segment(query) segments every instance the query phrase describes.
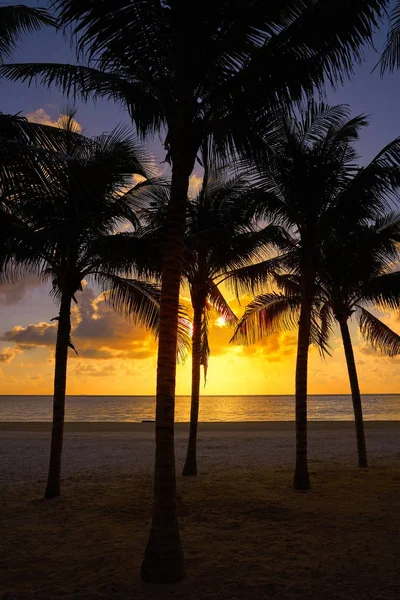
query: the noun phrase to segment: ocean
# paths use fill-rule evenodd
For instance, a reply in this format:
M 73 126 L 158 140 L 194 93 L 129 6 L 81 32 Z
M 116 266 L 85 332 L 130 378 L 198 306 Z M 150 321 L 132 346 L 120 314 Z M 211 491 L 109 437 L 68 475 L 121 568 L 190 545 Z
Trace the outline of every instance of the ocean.
M 203 422 L 256 421 L 294 421 L 294 397 L 290 395 L 270 396 L 203 396 L 200 401 L 200 411 L 199 420 Z M 155 396 L 68 396 L 66 402 L 66 421 L 140 422 L 144 420 L 153 420 L 155 416 Z M 0 421 L 50 421 L 52 416 L 52 396 L 0 396 Z M 351 397 L 347 395 L 309 395 L 309 419 L 330 421 L 353 420 Z M 366 420 L 400 420 L 400 395 L 381 395 L 363 395 L 364 416 Z M 190 396 L 177 396 L 176 401 L 176 422 L 188 422 L 190 415 Z

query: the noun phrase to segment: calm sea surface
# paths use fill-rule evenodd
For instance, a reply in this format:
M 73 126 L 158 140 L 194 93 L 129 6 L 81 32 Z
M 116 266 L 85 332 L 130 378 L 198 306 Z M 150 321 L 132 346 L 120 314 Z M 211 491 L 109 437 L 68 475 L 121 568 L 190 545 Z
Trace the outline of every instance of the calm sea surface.
M 294 396 L 203 396 L 200 403 L 200 421 L 294 421 Z M 155 396 L 68 396 L 66 403 L 66 421 L 124 421 L 139 422 L 143 420 L 153 420 L 155 413 Z M 52 398 L 48 396 L 0 396 L 0 421 L 51 421 Z M 353 420 L 351 399 L 348 395 L 320 396 L 309 396 L 309 420 Z M 364 395 L 363 399 L 364 415 L 366 420 L 400 420 L 400 395 Z M 181 396 L 176 398 L 176 421 L 184 422 L 189 420 L 190 410 L 190 396 Z

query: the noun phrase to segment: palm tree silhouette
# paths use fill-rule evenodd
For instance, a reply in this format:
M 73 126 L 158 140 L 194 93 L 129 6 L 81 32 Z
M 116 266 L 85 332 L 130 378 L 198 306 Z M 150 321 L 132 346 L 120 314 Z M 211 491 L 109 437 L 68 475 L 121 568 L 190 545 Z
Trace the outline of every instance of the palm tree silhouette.
M 193 312 L 192 351 L 192 379 L 190 425 L 188 446 L 185 464 L 183 470 L 183 476 L 197 475 L 197 437 L 200 391 L 201 367 L 203 366 L 206 379 L 210 351 L 209 340 L 209 321 L 213 309 L 229 325 L 235 324 L 238 320 L 218 287 L 219 283 L 233 276 L 235 269 L 246 265 L 266 254 L 266 244 L 273 243 L 280 233 L 279 228 L 273 226 L 257 228 L 248 204 L 251 197 L 252 189 L 245 175 L 230 176 L 224 171 L 211 172 L 207 163 L 207 149 L 203 148 L 202 163 L 206 166 L 202 185 L 198 193 L 188 201 L 185 234 L 185 242 L 182 272 L 182 284 L 188 286 Z M 165 188 L 157 188 L 144 218 L 151 236 L 157 234 L 161 245 L 167 220 L 169 195 Z
M 339 324 L 345 355 L 351 389 L 357 441 L 358 463 L 360 467 L 368 467 L 361 398 L 355 361 L 348 322 L 354 314 L 357 319 L 362 336 L 377 350 L 390 357 L 400 353 L 400 337 L 366 308 L 371 305 L 386 310 L 398 310 L 400 306 L 400 271 L 391 271 L 400 254 L 397 245 L 400 232 L 399 215 L 389 215 L 351 231 L 343 231 L 324 246 L 324 254 L 316 282 L 313 308 L 311 341 L 319 347 L 323 354 L 329 354 L 328 340 L 333 333 L 333 325 L 335 321 Z M 260 295 L 247 305 L 244 315 L 238 324 L 233 340 L 237 343 L 250 343 L 278 331 L 295 329 L 298 324 L 301 305 L 300 278 L 296 273 L 281 275 L 275 274 L 275 283 L 279 291 Z
M 348 107 L 342 105 L 333 107 L 311 103 L 298 120 L 284 117 L 282 124 L 283 135 L 270 154 L 270 159 L 263 165 L 257 165 L 261 191 L 256 209 L 258 216 L 284 226 L 292 239 L 282 255 L 260 264 L 245 268 L 235 273 L 236 285 L 247 290 L 264 286 L 269 277 L 278 275 L 288 269 L 298 275 L 300 290 L 300 307 L 295 389 L 296 393 L 296 465 L 293 488 L 304 491 L 310 487 L 307 456 L 307 396 L 308 348 L 311 339 L 325 341 L 318 334 L 311 309 L 315 300 L 317 279 L 325 247 L 336 231 L 351 231 L 351 226 L 357 218 L 359 222 L 385 211 L 388 199 L 399 187 L 400 137 L 388 144 L 366 168 L 356 167 L 357 156 L 352 143 L 357 139 L 360 127 L 366 125 L 366 119 L 360 116 L 350 120 Z M 279 298 L 271 298 L 273 309 L 279 312 L 284 306 Z
M 400 309 L 400 271 L 393 271 L 393 265 L 399 260 L 400 218 L 398 214 L 389 214 L 371 223 L 358 228 L 354 232 L 344 231 L 324 247 L 324 255 L 317 288 L 317 296 L 321 306 L 319 310 L 323 336 L 329 335 L 333 318 L 339 323 L 351 388 L 357 438 L 358 462 L 360 467 L 368 467 L 360 390 L 348 322 L 355 313 L 362 336 L 377 349 L 390 357 L 400 353 L 400 337 L 378 318 L 367 310 L 366 306 L 373 305 L 384 310 Z M 338 256 L 343 256 L 344 261 L 338 261 Z
M 183 0 L 148 0 L 93 3 L 85 0 L 53 0 L 61 27 L 71 27 L 77 38 L 78 54 L 87 60 L 84 66 L 49 64 L 8 65 L 0 68 L 0 75 L 16 80 L 31 81 L 37 77 L 46 85 L 56 84 L 67 94 L 90 98 L 102 97 L 122 102 L 135 123 L 140 136 L 164 130 L 167 159 L 172 165 L 171 193 L 168 214 L 168 231 L 163 250 L 162 289 L 157 384 L 155 491 L 151 531 L 142 567 L 142 576 L 146 581 L 164 583 L 180 580 L 185 574 L 177 517 L 174 442 L 174 413 L 178 306 L 184 244 L 185 218 L 189 180 L 199 148 L 204 140 L 211 136 L 215 153 L 225 159 L 239 153 L 255 154 L 261 147 L 267 131 L 273 130 L 274 112 L 278 106 L 289 105 L 322 86 L 326 79 L 335 84 L 351 73 L 353 61 L 361 60 L 363 43 L 371 41 L 371 33 L 383 15 L 388 0 L 367 0 L 355 3 L 347 0 L 313 0 L 274 2 L 239 0 L 232 3 L 216 0 L 210 10 L 199 10 L 194 20 L 191 4 Z
M 45 498 L 60 496 L 61 456 L 62 452 L 68 348 L 75 349 L 71 341 L 71 301 L 76 301 L 75 293 L 82 289 L 82 280 L 90 277 L 108 292 L 108 301 L 122 312 L 128 314 L 141 324 L 158 333 L 159 321 L 160 289 L 154 283 L 118 277 L 112 268 L 103 268 L 108 236 L 123 223 L 139 226 L 134 207 L 144 184 L 133 185 L 132 176 L 133 172 L 147 178 L 149 160 L 134 138 L 121 128 L 93 139 L 85 138 L 74 131 L 73 113 L 64 119 L 65 130 L 4 118 L 7 133 L 15 136 L 2 144 L 3 156 L 9 159 L 2 171 L 2 199 L 4 204 L 12 207 L 16 226 L 7 238 L 8 248 L 6 267 L 15 264 L 25 271 L 34 271 L 44 278 L 52 280 L 52 294 L 60 302 L 55 357 L 54 399 L 50 463 Z M 48 142 L 44 147 L 37 147 L 32 142 L 36 139 Z M 144 268 L 138 264 L 137 273 L 144 274 Z

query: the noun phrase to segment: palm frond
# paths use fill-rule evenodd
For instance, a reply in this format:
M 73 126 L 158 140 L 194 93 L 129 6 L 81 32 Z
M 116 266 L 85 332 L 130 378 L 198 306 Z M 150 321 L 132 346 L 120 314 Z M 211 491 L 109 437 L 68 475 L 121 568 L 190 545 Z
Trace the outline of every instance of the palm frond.
M 212 306 L 224 320 L 227 324 L 232 325 L 237 323 L 238 319 L 221 292 L 217 286 L 211 281 L 210 281 L 208 285 L 209 293 L 209 302 Z
M 295 298 L 289 298 L 283 295 L 272 293 L 258 296 L 246 306 L 245 313 L 236 326 L 235 332 L 230 341 L 230 343 L 247 345 L 252 344 L 271 334 L 286 330 L 291 330 L 297 327 L 299 318 L 301 301 L 299 297 Z
M 399 0 L 396 0 L 391 12 L 389 26 L 386 43 L 380 60 L 381 74 L 383 75 L 387 70 L 392 71 L 399 67 L 400 63 L 400 4 Z
M 210 355 L 209 336 L 210 306 L 206 305 L 202 315 L 201 338 L 201 355 L 200 364 L 203 368 L 204 376 L 204 387 L 206 386 L 209 360 Z
M 85 274 L 88 274 L 99 269 L 109 273 L 118 272 L 130 277 L 138 277 L 150 279 L 159 279 L 161 272 L 161 262 L 159 238 L 149 234 L 142 235 L 141 232 L 124 232 L 108 235 L 98 236 L 93 241 L 88 249 L 88 254 L 90 257 L 90 261 L 87 266 Z
M 396 271 L 391 273 L 384 273 L 369 279 L 361 288 L 359 294 L 359 301 L 372 303 L 384 310 L 400 310 L 400 271 Z
M 132 78 L 120 77 L 117 73 L 104 71 L 87 66 L 51 63 L 24 63 L 19 64 L 0 65 L 0 77 L 14 81 L 21 81 L 30 84 L 37 81 L 49 88 L 53 85 L 60 89 L 64 95 L 75 100 L 79 98 L 86 102 L 90 97 L 95 101 L 103 98 L 122 103 L 135 123 L 139 135 L 144 136 L 148 134 L 153 134 L 165 125 L 165 117 L 162 113 L 159 104 L 152 94 Z
M 33 33 L 39 30 L 44 26 L 55 26 L 55 19 L 44 9 L 30 7 L 22 5 L 15 5 L 11 6 L 0 6 L 0 61 L 10 57 L 20 38 L 24 35 Z
M 367 219 L 374 215 L 379 216 L 391 208 L 390 200 L 397 201 L 397 196 L 400 186 L 400 137 L 397 137 L 385 146 L 371 161 L 367 166 L 358 169 L 355 177 L 348 181 L 348 185 L 342 190 L 339 200 L 335 209 L 340 218 L 354 221 L 354 211 L 358 211 L 359 219 Z
M 310 344 L 311 344 L 317 347 L 321 358 L 326 358 L 326 356 L 331 356 L 331 348 L 329 340 L 332 331 L 328 325 L 326 317 L 323 311 L 319 310 L 316 302 L 311 312 L 310 335 Z
M 91 147 L 93 142 L 86 138 L 76 131 L 69 131 L 61 127 L 57 127 L 30 122 L 24 117 L 17 115 L 10 115 L 0 114 L 0 131 L 1 149 L 2 153 L 6 150 L 14 149 L 15 157 L 17 152 L 35 152 L 37 155 L 49 157 L 49 152 L 54 152 L 59 159 L 65 159 L 69 157 L 72 146 L 76 155 L 84 148 L 86 152 L 89 144 Z
M 96 278 L 106 292 L 106 298 L 110 305 L 121 315 L 152 331 L 156 336 L 158 333 L 160 290 L 159 286 L 146 282 L 135 279 L 129 279 L 103 273 L 97 273 Z
M 106 291 L 105 297 L 112 307 L 121 315 L 146 328 L 151 330 L 157 338 L 159 331 L 161 291 L 160 287 L 154 284 L 136 279 L 129 279 L 105 273 L 97 273 L 95 277 L 97 281 Z M 186 359 L 187 355 L 190 350 L 191 346 L 190 319 L 184 306 L 180 305 L 179 309 L 178 324 L 178 336 L 177 359 L 182 362 Z
M 349 106 L 344 104 L 331 106 L 321 102 L 316 102 L 313 98 L 301 111 L 301 118 L 291 126 L 296 128 L 305 145 L 321 144 L 326 147 L 328 143 L 332 145 L 335 144 L 353 142 L 359 138 L 359 128 L 366 125 L 364 115 L 351 119 L 351 111 Z
M 266 288 L 275 278 L 275 274 L 293 264 L 293 253 L 287 253 L 276 257 L 272 258 L 262 262 L 240 268 L 235 269 L 224 274 L 219 282 L 226 281 L 228 286 L 233 290 L 237 297 L 245 293 L 254 293 L 261 289 Z
M 333 332 L 334 318 L 331 306 L 327 302 L 322 305 L 319 311 L 320 329 L 321 336 L 326 342 L 330 338 Z
M 274 272 L 273 276 L 274 282 L 277 286 L 280 291 L 286 296 L 290 297 L 295 296 L 299 296 L 301 292 L 301 279 L 299 275 L 291 273 L 284 273 L 282 274 Z
M 119 125 L 110 132 L 101 135 L 94 138 L 95 148 L 95 153 L 94 160 L 105 168 L 111 167 L 115 172 L 116 165 L 121 173 L 139 175 L 143 177 L 147 180 L 154 177 L 157 169 L 154 163 L 154 159 L 148 150 L 142 145 L 138 141 L 132 131 L 131 127 L 124 125 Z
M 392 357 L 400 353 L 400 336 L 397 334 L 371 313 L 364 308 L 358 305 L 357 307 L 360 330 L 363 336 L 376 350 L 380 350 L 382 354 Z

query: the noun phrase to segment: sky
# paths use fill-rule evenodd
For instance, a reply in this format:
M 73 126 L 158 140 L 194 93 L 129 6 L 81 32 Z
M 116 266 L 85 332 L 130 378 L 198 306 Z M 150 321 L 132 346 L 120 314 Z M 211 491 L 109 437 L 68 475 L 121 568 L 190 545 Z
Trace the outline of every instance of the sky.
M 73 325 L 72 337 L 79 356 L 70 352 L 67 390 L 69 394 L 154 394 L 157 345 L 151 334 L 116 315 L 89 282 L 77 297 L 78 303 L 73 309 L 72 321 Z M 0 286 L 0 394 L 52 394 L 56 324 L 50 320 L 58 314 L 58 309 L 48 294 L 50 290 L 31 276 L 14 286 Z M 210 335 L 211 357 L 205 394 L 290 394 L 294 392 L 294 381 L 296 350 L 296 332 L 285 332 L 273 335 L 258 344 L 248 347 L 228 345 L 233 331 L 222 325 L 214 314 Z M 331 104 L 344 103 L 351 105 L 353 116 L 362 113 L 370 115 L 370 126 L 363 131 L 358 147 L 362 162 L 366 163 L 386 144 L 400 134 L 400 72 L 380 77 L 379 70 L 373 71 L 379 57 L 378 51 L 366 50 L 366 61 L 356 67 L 353 79 L 337 90 L 327 89 L 327 99 Z M 72 104 L 56 89 L 3 81 L 0 85 L 0 110 L 4 113 L 21 113 L 38 122 L 55 123 L 66 106 Z M 391 359 L 380 356 L 361 338 L 356 323 L 352 323 L 351 328 L 362 393 L 396 393 L 400 391 L 400 357 Z M 350 392 L 339 333 L 335 331 L 332 357 L 322 361 L 316 349 L 311 349 L 310 359 L 309 392 L 316 394 L 337 394 Z M 74 51 L 60 33 L 47 29 L 22 40 L 11 62 L 75 62 Z M 85 134 L 91 136 L 111 130 L 122 122 L 129 122 L 121 106 L 110 102 L 84 103 L 76 102 L 77 120 Z M 190 355 L 184 364 L 177 367 L 177 394 L 190 394 Z M 224 289 L 226 296 L 239 317 L 250 298 L 242 298 L 240 304 L 229 289 Z M 160 138 L 148 141 L 148 146 L 160 164 L 164 157 Z M 400 317 L 394 314 L 377 314 L 400 335 Z M 375 47 L 379 51 L 384 44 L 385 30 L 384 26 L 375 37 Z M 200 172 L 192 176 L 192 191 L 201 183 Z M 24 2 L 36 7 L 35 0 Z

